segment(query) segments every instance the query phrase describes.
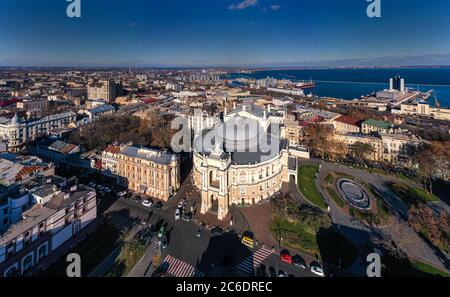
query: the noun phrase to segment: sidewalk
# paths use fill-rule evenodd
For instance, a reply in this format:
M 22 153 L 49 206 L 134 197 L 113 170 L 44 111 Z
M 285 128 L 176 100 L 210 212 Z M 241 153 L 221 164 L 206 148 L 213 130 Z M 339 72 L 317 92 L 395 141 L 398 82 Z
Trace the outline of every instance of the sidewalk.
M 142 257 L 129 273 L 126 277 L 142 277 L 149 276 L 153 273 L 152 267 L 152 263 L 154 256 L 158 253 L 158 249 L 156 246 L 156 242 L 155 238 L 151 238 L 149 242 L 146 250 L 143 256 Z

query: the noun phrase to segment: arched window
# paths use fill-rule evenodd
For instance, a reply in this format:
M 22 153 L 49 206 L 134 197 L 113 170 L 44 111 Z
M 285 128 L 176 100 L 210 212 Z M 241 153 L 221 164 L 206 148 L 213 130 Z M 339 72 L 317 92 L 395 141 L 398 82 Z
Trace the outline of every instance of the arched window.
M 245 172 L 242 172 L 240 173 L 239 182 L 244 183 L 247 181 L 247 177 Z
M 23 272 L 25 272 L 29 270 L 33 265 L 33 256 L 34 255 L 30 254 L 24 258 L 22 262 L 22 268 Z
M 46 244 L 42 245 L 38 250 L 38 261 L 42 260 L 44 258 L 48 255 L 48 248 Z
M 7 277 L 14 277 L 18 276 L 19 272 L 16 265 L 12 267 L 11 267 L 5 272 L 4 276 Z

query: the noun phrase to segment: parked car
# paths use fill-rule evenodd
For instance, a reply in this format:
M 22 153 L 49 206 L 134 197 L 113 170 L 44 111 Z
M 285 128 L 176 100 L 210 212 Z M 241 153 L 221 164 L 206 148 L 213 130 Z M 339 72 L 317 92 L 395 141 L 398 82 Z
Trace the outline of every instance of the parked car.
M 293 265 L 294 265 L 302 269 L 307 269 L 307 265 L 304 259 L 299 256 L 300 255 L 296 255 L 292 257 L 292 261 Z
M 176 221 L 180 220 L 181 214 L 180 209 L 176 209 L 175 215 L 175 219 Z
M 142 203 L 143 206 L 147 207 L 151 207 L 152 206 L 152 202 L 149 200 L 144 200 Z
M 165 227 L 163 226 L 159 229 L 158 236 L 157 234 L 158 238 L 162 238 L 165 234 Z
M 167 237 L 165 236 L 163 236 L 160 242 L 161 246 L 162 249 L 166 249 L 168 245 Z
M 293 263 L 292 258 L 288 251 L 285 250 L 281 252 L 280 255 L 281 260 L 286 263 L 291 264 Z
M 317 264 L 312 264 L 310 269 L 312 273 L 313 273 L 319 276 L 324 277 L 325 275 L 323 270 L 321 266 Z

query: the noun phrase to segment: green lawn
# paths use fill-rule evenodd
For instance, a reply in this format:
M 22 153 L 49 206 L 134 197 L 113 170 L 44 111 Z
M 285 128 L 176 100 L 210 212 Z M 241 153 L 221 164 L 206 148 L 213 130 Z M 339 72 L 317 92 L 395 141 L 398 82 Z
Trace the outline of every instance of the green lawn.
M 137 263 L 141 259 L 145 252 L 146 247 L 145 244 L 137 239 L 135 239 L 130 242 L 127 242 L 122 246 L 121 251 L 113 266 L 105 275 L 107 277 L 124 277 L 128 275 L 128 274 Z
M 405 204 L 410 205 L 412 204 L 415 205 L 428 202 L 439 201 L 438 197 L 434 195 L 429 195 L 425 189 L 419 188 L 411 187 L 405 184 L 393 183 L 388 186 Z
M 334 176 L 332 174 L 328 174 L 325 178 L 324 180 L 325 184 L 329 185 L 333 185 L 334 181 Z
M 120 232 L 112 226 L 108 224 L 104 224 L 85 240 L 80 243 L 72 250 L 68 253 L 77 253 L 80 255 L 82 263 L 81 267 L 82 269 L 82 276 L 88 276 L 115 248 L 120 236 Z M 65 260 L 65 256 L 50 266 L 46 271 L 42 273 L 42 276 L 53 277 L 64 277 L 66 274 L 66 269 L 68 264 Z
M 298 170 L 298 187 L 300 191 L 309 201 L 317 206 L 322 209 L 326 210 L 327 206 L 324 201 L 320 194 L 315 185 L 315 174 L 319 171 L 319 166 L 315 165 L 301 165 Z
M 271 225 L 271 229 L 273 237 L 277 240 L 279 240 L 281 235 L 282 240 L 282 244 L 287 246 L 291 248 L 299 250 L 311 255 L 320 254 L 317 243 L 316 235 L 306 231 L 304 227 L 300 224 L 295 224 L 291 223 L 286 220 L 279 218 L 277 218 L 272 221 Z
M 426 263 L 419 261 L 413 261 L 413 266 L 417 269 L 425 273 L 430 274 L 436 276 L 446 277 L 450 277 L 450 274 L 444 271 L 438 269 Z

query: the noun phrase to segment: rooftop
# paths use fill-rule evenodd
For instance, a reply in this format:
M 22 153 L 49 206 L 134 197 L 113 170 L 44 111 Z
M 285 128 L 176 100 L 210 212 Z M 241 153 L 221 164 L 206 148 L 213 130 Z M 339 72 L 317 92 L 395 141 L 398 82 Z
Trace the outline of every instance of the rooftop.
M 335 119 L 335 121 L 350 125 L 357 126 L 359 127 L 360 121 L 350 116 L 344 115 Z
M 157 164 L 164 165 L 168 165 L 175 156 L 174 154 L 167 153 L 160 149 L 143 148 L 131 146 L 126 146 L 121 149 L 120 154 L 133 158 L 137 158 L 142 159 L 153 162 Z
M 388 130 L 389 129 L 392 127 L 392 124 L 388 122 L 375 120 L 371 119 L 370 119 L 363 122 L 363 125 L 366 125 Z

